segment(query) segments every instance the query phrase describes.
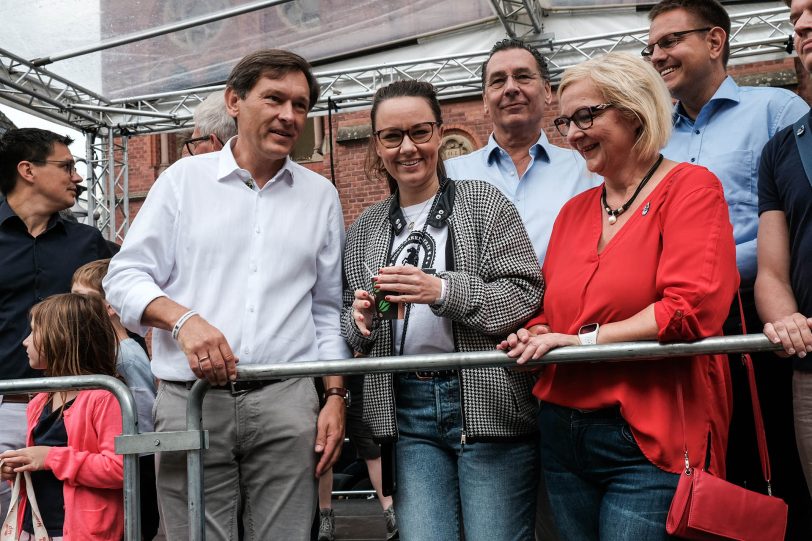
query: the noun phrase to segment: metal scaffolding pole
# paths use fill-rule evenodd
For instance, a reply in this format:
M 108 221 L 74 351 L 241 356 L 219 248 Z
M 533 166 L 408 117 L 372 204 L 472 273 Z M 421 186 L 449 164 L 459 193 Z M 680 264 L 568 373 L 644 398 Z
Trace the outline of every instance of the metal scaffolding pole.
M 292 0 L 263 0 L 240 6 L 222 10 L 217 12 L 176 23 L 167 24 L 144 31 L 131 34 L 102 42 L 92 46 L 75 49 L 45 57 L 31 60 L 32 65 L 41 66 L 55 62 L 131 43 L 148 39 L 198 26 L 248 13 L 279 4 L 287 3 Z

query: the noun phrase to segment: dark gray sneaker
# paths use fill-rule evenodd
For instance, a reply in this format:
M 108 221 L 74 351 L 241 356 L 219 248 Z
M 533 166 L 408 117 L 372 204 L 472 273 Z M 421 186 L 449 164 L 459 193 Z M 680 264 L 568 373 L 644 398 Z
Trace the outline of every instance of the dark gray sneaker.
M 335 541 L 335 519 L 333 509 L 320 509 L 320 522 L 318 536 L 318 541 Z
M 383 513 L 386 523 L 386 527 L 387 535 L 386 540 L 390 541 L 399 540 L 397 522 L 395 512 L 393 506 L 389 506 Z

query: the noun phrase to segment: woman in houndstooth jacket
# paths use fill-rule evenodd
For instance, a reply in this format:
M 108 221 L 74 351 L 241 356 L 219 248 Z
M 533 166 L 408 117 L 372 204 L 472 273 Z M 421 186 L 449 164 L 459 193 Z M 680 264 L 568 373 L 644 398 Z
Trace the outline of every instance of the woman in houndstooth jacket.
M 491 350 L 515 325 L 525 321 L 537 309 L 543 289 L 538 262 L 516 209 L 497 189 L 482 181 L 446 179 L 439 155 L 442 133 L 440 107 L 431 84 L 402 80 L 377 91 L 371 111 L 373 132 L 367 162 L 367 176 L 388 179 L 392 196 L 366 209 L 348 231 L 344 259 L 345 285 L 342 327 L 347 341 L 358 352 L 371 356 Z M 364 418 L 384 448 L 384 477 L 390 475 L 402 540 L 458 540 L 463 529 L 467 540 L 532 540 L 538 468 L 534 401 L 529 394 L 533 378 L 527 373 L 495 368 L 367 375 L 364 387 Z M 389 319 L 380 312 L 395 302 L 401 309 L 401 319 Z M 386 298 L 375 299 L 373 290 L 383 291 Z

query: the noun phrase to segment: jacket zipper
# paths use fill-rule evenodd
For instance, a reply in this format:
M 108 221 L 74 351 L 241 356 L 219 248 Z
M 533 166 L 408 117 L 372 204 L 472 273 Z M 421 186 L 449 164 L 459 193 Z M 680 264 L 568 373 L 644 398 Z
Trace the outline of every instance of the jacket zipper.
M 464 449 L 467 442 L 467 437 L 464 394 L 463 375 L 463 371 L 459 369 L 460 399 L 461 426 L 460 451 L 460 455 L 464 454 Z M 451 246 L 451 250 L 447 250 L 446 271 L 453 271 L 455 266 L 453 255 L 455 244 L 455 238 L 453 229 L 449 220 L 447 223 L 449 240 Z M 456 324 L 452 321 L 452 332 L 456 352 L 460 351 L 457 334 Z

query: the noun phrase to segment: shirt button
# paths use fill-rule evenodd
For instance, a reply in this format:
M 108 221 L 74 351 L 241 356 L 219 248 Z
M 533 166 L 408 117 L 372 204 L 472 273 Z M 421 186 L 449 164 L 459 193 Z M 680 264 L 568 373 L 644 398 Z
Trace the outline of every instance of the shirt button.
M 248 311 L 251 313 L 252 313 L 256 310 L 255 309 L 253 305 L 248 307 Z
M 690 160 L 691 163 L 694 163 L 695 162 L 695 158 L 692 157 Z
M 695 134 L 699 135 L 700 134 L 700 130 L 696 129 L 698 130 L 695 130 Z
M 245 347 L 243 350 L 243 353 L 248 354 L 250 353 L 250 349 L 249 347 Z
M 256 234 L 260 234 L 260 229 L 258 225 L 255 229 Z
M 250 269 L 252 272 L 256 272 L 257 270 L 257 266 L 256 264 L 252 264 L 250 265 Z
M 675 312 L 675 316 L 678 318 L 682 318 L 683 316 L 683 311 L 681 310 L 676 310 Z

